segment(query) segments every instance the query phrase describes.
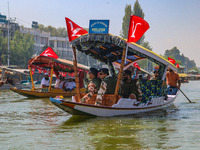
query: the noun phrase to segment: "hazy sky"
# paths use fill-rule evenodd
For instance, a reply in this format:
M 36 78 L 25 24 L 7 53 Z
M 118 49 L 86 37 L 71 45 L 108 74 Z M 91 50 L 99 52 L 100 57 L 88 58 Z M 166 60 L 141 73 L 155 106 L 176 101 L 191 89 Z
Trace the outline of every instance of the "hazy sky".
M 194 59 L 197 65 L 200 66 L 200 0 L 138 0 L 145 14 L 145 19 L 150 25 L 150 29 L 146 32 L 145 36 L 146 36 L 145 40 L 148 41 L 153 49 L 153 51 L 159 54 L 164 54 L 165 49 L 170 49 L 176 46 L 183 54 L 191 59 Z M 124 15 L 124 9 L 127 4 L 131 4 L 133 8 L 135 0 L 9 0 L 10 8 L 10 17 L 16 17 L 18 22 L 22 25 L 30 28 L 32 21 L 37 21 L 41 24 L 47 25 L 51 25 L 57 27 L 66 27 L 64 17 L 68 17 L 69 18 L 78 24 L 83 27 L 89 27 L 89 19 L 110 19 L 110 33 L 115 35 L 119 35 L 121 29 L 122 23 L 122 19 Z M 7 6 L 8 0 L 0 0 L 0 13 L 6 15 L 8 14 L 8 10 Z

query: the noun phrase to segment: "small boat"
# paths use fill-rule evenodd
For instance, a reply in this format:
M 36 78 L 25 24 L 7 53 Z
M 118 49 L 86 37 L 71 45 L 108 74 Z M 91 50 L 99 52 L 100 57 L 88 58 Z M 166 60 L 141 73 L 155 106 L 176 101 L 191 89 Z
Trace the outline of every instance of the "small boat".
M 74 71 L 73 62 L 71 61 L 58 58 L 54 58 L 47 56 L 40 56 L 42 55 L 34 57 L 30 60 L 29 61 L 29 65 L 31 81 L 32 89 L 29 90 L 19 89 L 15 87 L 10 88 L 12 91 L 24 96 L 31 97 L 38 97 L 45 98 L 54 97 L 58 95 L 62 95 L 64 97 L 70 97 L 76 94 L 77 92 L 76 87 L 74 90 L 70 91 L 65 91 L 62 89 L 58 89 L 52 88 L 52 83 L 53 73 L 57 74 L 56 75 L 64 73 L 69 73 L 67 74 L 73 75 Z M 48 88 L 36 88 L 34 84 L 33 77 L 32 69 L 36 69 L 41 72 L 46 72 L 49 70 L 51 76 L 50 79 L 50 84 Z M 89 70 L 89 67 L 85 66 L 86 65 L 77 64 L 77 74 L 79 70 L 80 72 L 87 71 Z M 85 92 L 85 88 L 81 88 L 79 89 L 80 93 L 81 93 Z
M 26 84 L 26 85 L 21 83 L 21 80 L 25 78 L 27 78 L 28 74 L 27 73 L 27 69 L 17 69 L 10 67 L 4 66 L 0 66 L 0 74 L 2 79 L 5 83 L 1 86 L 0 85 L 0 90 L 8 90 L 13 87 L 17 87 L 19 89 L 30 89 L 31 87 L 31 85 L 30 84 Z M 11 78 L 12 82 L 13 83 L 9 83 L 7 80 L 8 75 Z
M 173 64 L 159 55 L 135 43 L 127 43 L 126 40 L 119 37 L 108 34 L 84 34 L 71 42 L 75 55 L 76 49 L 86 54 L 91 56 L 96 59 L 107 64 L 110 69 L 111 75 L 117 77 L 117 83 L 114 94 L 104 95 L 100 106 L 95 105 L 96 95 L 91 98 L 87 104 L 79 102 L 80 100 L 85 94 L 78 93 L 72 97 L 72 102 L 61 98 L 50 98 L 51 102 L 58 107 L 67 112 L 73 115 L 88 115 L 108 117 L 111 116 L 127 115 L 161 109 L 168 107 L 173 104 L 174 101 L 178 94 L 176 95 L 167 95 L 167 88 L 164 83 L 167 70 L 168 66 L 169 67 L 176 71 L 178 69 Z M 158 80 L 141 80 L 140 84 L 142 92 L 142 100 L 143 101 L 139 102 L 135 99 L 123 98 L 119 96 L 119 89 L 122 77 L 123 70 L 127 68 L 134 63 L 143 59 L 148 59 L 153 62 L 159 65 L 159 73 Z M 114 67 L 120 68 L 117 76 L 115 72 Z M 78 84 L 78 82 L 75 83 Z

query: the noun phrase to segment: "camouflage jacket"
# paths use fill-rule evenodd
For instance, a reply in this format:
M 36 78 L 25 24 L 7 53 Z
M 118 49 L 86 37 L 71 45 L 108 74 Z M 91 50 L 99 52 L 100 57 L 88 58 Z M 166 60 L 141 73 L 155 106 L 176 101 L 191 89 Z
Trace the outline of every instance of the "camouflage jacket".
M 120 95 L 124 98 L 129 98 L 130 94 L 133 93 L 136 95 L 137 99 L 141 98 L 142 94 L 140 88 L 140 86 L 139 81 L 138 81 L 135 79 L 131 79 L 131 81 L 129 82 L 122 82 L 122 84 L 120 90 Z
M 114 94 L 117 81 L 115 77 L 109 76 L 108 76 L 104 78 L 101 83 L 100 88 L 97 94 L 96 103 L 99 104 L 102 102 L 102 98 L 104 94 Z
M 89 100 L 94 94 L 96 94 L 99 89 L 101 81 L 100 79 L 93 78 L 95 79 L 91 80 L 87 86 L 87 93 L 81 100 L 81 102 L 85 102 Z

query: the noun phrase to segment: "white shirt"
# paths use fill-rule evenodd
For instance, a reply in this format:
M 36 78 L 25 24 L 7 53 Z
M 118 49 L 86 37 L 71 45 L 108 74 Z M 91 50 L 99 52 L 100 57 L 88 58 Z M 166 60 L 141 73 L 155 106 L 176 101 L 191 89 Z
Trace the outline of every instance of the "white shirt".
M 45 77 L 44 77 L 41 82 L 41 88 L 42 86 L 42 85 L 49 86 L 50 82 L 50 80 L 46 80 Z
M 65 84 L 66 88 L 68 88 L 72 90 L 72 89 L 76 88 L 76 83 L 74 82 L 66 82 Z
M 60 82 L 59 84 L 60 80 L 61 79 L 56 79 L 55 86 L 55 88 L 59 88 Z

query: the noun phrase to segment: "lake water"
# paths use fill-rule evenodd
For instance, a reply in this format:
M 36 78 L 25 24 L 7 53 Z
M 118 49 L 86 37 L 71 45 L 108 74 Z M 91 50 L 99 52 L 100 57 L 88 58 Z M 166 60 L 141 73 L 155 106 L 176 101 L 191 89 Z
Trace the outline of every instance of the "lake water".
M 167 109 L 158 111 L 131 116 L 126 116 L 105 118 L 99 117 L 93 118 L 72 116 L 64 112 L 55 106 L 47 99 L 28 99 L 10 91 L 0 91 L 0 150 L 38 150 L 43 149 L 48 150 L 63 150 L 70 149 L 74 150 L 85 149 L 109 149 L 125 149 L 136 150 L 145 149 L 149 150 L 160 149 L 200 150 L 200 81 L 190 81 L 190 83 L 182 84 L 182 89 L 189 98 L 196 103 L 188 103 L 187 99 L 180 93 L 175 102 L 174 106 Z

